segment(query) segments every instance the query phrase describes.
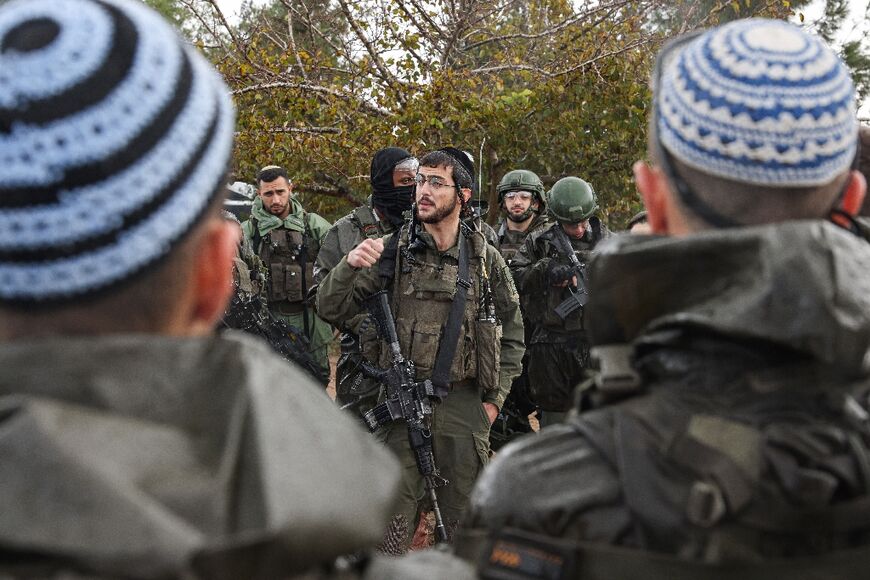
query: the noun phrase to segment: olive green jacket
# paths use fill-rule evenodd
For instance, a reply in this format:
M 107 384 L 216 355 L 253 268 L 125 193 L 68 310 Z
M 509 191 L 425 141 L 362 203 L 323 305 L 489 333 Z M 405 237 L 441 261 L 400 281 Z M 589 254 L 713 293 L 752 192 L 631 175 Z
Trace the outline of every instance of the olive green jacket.
M 524 351 L 523 327 L 516 290 L 507 267 L 497 250 L 489 244 L 484 244 L 486 251 L 485 260 L 495 304 L 496 315 L 502 326 L 501 350 L 497 391 L 485 393 L 484 401 L 493 403 L 500 408 L 510 390 L 512 379 L 521 372 L 521 362 Z M 339 263 L 321 282 L 316 302 L 318 313 L 329 322 L 339 325 L 360 313 L 364 299 L 381 289 L 381 282 L 378 272 L 379 261 L 372 268 L 356 269 L 349 266 L 345 255 Z M 418 239 L 422 242 L 419 248 L 413 251 L 415 259 L 431 264 L 458 263 L 458 244 L 443 252 L 437 250 L 433 238 L 421 229 Z M 384 238 L 385 245 L 389 244 L 392 234 Z M 477 308 L 478 304 L 472 304 L 470 300 L 467 308 Z
M 61 338 L 0 344 L 0 482 L 0 577 L 10 562 L 76 570 L 100 576 L 134 578 L 282 578 L 378 543 L 392 511 L 399 478 L 397 461 L 330 401 L 321 388 L 302 371 L 275 356 L 265 344 L 240 333 L 229 332 L 212 338 L 173 338 L 143 335 L 118 335 L 95 338 Z
M 367 238 L 379 238 L 395 230 L 391 222 L 378 218 L 372 205 L 370 196 L 365 205 L 354 209 L 352 212 L 336 221 L 328 231 L 322 240 L 314 270 L 315 280 L 319 283 L 326 275 L 332 269 L 339 263 L 342 258 L 362 241 Z

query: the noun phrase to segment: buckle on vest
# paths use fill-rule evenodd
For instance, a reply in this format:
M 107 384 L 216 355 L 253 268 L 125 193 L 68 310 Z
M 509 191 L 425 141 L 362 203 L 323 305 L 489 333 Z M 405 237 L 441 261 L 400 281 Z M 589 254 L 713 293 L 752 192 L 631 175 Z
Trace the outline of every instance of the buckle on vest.
M 628 394 L 639 390 L 641 383 L 641 377 L 632 365 L 633 349 L 630 344 L 613 344 L 593 347 L 590 352 L 591 357 L 598 361 L 600 370 L 595 379 L 595 383 L 598 389 L 609 394 Z
M 720 521 L 727 511 L 726 503 L 721 491 L 716 485 L 703 481 L 696 481 L 691 487 L 687 501 L 686 512 L 687 517 L 690 522 L 701 527 L 708 528 Z

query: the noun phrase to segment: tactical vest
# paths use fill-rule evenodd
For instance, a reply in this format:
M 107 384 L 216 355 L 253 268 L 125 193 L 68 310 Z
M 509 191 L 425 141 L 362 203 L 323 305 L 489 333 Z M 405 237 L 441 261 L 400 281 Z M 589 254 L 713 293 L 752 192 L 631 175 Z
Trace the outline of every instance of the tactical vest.
M 448 318 L 457 282 L 458 266 L 453 264 L 434 264 L 417 259 L 415 251 L 408 249 L 407 225 L 396 235 L 400 235 L 392 294 L 392 306 L 397 325 L 397 333 L 403 354 L 415 364 L 418 379 L 430 377 L 434 366 L 444 325 Z M 472 379 L 485 391 L 498 388 L 501 328 L 497 321 L 480 320 L 479 308 L 485 273 L 486 240 L 481 233 L 469 233 L 469 277 L 472 283 L 468 291 L 463 321 L 449 376 L 450 384 Z M 385 348 L 381 355 L 380 365 L 388 366 L 387 353 Z
M 306 227 L 305 233 L 280 227 L 274 229 L 258 240 L 257 253 L 269 272 L 268 295 L 269 303 L 283 302 L 290 303 L 292 310 L 301 311 L 304 307 L 304 303 L 309 290 L 314 284 L 313 268 L 319 248 L 319 242 L 310 235 L 308 225 L 308 214 L 304 213 L 304 220 Z M 257 234 L 258 222 L 252 218 L 252 230 Z
M 384 233 L 381 223 L 377 218 L 371 208 L 367 205 L 362 205 L 354 209 L 351 214 L 351 220 L 366 239 L 376 239 L 382 237 Z
M 499 246 L 499 250 L 506 263 L 510 265 L 512 259 L 522 246 L 526 238 L 530 232 L 528 231 L 522 232 L 509 230 L 503 222 L 498 230 Z
M 549 223 L 543 215 L 535 215 L 527 230 L 523 232 L 517 231 L 509 230 L 506 222 L 508 218 L 502 220 L 497 233 L 499 243 L 498 247 L 501 254 L 507 264 L 510 265 L 512 259 L 522 246 L 529 235 L 535 231 L 545 228 Z
M 567 422 L 619 476 L 622 500 L 635 521 L 630 541 L 642 549 L 574 541 L 507 528 L 490 533 L 470 532 L 456 541 L 461 556 L 481 562 L 480 578 L 544 579 L 548 578 L 684 580 L 863 579 L 870 563 L 870 418 L 866 385 L 859 391 L 844 384 L 824 386 L 809 368 L 787 365 L 744 376 L 743 382 L 717 380 L 717 368 L 695 375 L 708 377 L 705 392 L 693 392 L 691 381 L 671 379 L 645 394 L 639 391 L 638 376 L 625 362 L 602 361 L 605 376 L 598 380 L 615 394 L 633 398 L 570 418 Z M 744 404 L 730 406 L 704 400 L 706 394 L 715 391 Z

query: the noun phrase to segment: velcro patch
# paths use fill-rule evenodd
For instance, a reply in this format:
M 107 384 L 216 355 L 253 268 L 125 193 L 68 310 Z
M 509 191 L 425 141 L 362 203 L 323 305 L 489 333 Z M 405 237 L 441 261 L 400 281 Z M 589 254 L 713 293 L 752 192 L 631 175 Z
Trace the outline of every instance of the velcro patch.
M 573 571 L 576 550 L 572 544 L 538 535 L 525 533 L 518 530 L 504 530 L 494 537 L 483 552 L 479 568 L 479 576 L 484 580 L 567 580 Z

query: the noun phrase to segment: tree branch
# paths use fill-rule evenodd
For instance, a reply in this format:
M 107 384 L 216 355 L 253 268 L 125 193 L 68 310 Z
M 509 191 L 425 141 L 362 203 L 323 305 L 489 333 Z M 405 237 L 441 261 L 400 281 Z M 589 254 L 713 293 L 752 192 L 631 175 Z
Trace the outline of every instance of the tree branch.
M 233 95 L 239 95 L 251 92 L 265 91 L 282 88 L 306 90 L 317 93 L 329 95 L 343 100 L 355 102 L 363 108 L 379 116 L 390 117 L 395 116 L 391 111 L 384 109 L 357 97 L 326 87 L 309 83 L 302 83 L 286 81 L 278 81 L 280 82 L 265 83 L 249 86 L 231 91 Z

